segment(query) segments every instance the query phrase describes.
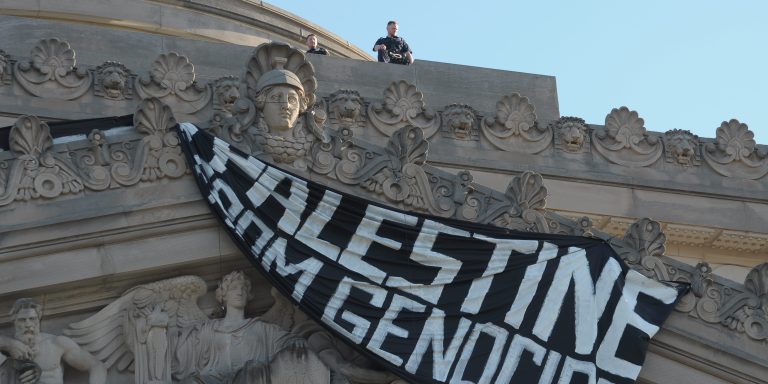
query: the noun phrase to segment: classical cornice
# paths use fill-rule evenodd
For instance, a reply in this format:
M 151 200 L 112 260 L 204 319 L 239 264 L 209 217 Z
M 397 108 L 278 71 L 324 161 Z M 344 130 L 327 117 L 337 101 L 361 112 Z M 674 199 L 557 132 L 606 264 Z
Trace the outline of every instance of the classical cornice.
M 185 56 L 172 52 L 158 56 L 149 74 L 137 75 L 114 61 L 98 67 L 76 66 L 74 50 L 63 40 L 52 38 L 38 43 L 30 60 L 5 57 L 4 70 L 12 70 L 11 83 L 25 98 L 79 100 L 85 94 L 136 107 L 131 133 L 116 136 L 97 130 L 88 133 L 88 138 L 55 145 L 48 125 L 35 116 L 21 116 L 9 131 L 9 151 L 0 152 L 0 209 L 11 209 L 16 201 L 27 201 L 88 198 L 93 193 L 125 188 L 127 194 L 140 185 L 187 177 L 189 171 L 174 130 L 175 112 L 244 150 L 281 163 L 324 183 L 404 209 L 519 230 L 598 237 L 610 243 L 632 268 L 659 280 L 690 283 L 693 289 L 677 309 L 708 323 L 721 324 L 758 340 L 768 340 L 768 262 L 753 268 L 743 285 L 715 276 L 706 262 L 693 267 L 664 256 L 667 237 L 660 223 L 644 218 L 628 224 L 622 239 L 598 228 L 590 217 L 569 218 L 546 209 L 547 189 L 541 174 L 527 171 L 512 177 L 505 191 L 497 191 L 475 183 L 471 172 L 448 173 L 428 164 L 430 144 L 437 138 L 486 147 L 481 151 L 543 157 L 555 150 L 571 154 L 584 153 L 587 139 L 592 149 L 615 165 L 632 169 L 644 167 L 667 157 L 661 140 L 645 131 L 636 112 L 623 108 L 610 112 L 603 130 L 588 131 L 580 120 L 566 117 L 546 126 L 538 124 L 531 100 L 517 93 L 500 98 L 495 112 L 486 116 L 464 104 L 453 104 L 440 111 L 428 109 L 423 92 L 406 81 L 392 81 L 380 101 L 366 100 L 353 90 L 341 90 L 317 99 L 301 117 L 306 135 L 290 145 L 265 145 L 254 95 L 247 91 L 260 68 L 258 62 L 272 54 L 293 56 L 292 67 L 314 83 L 314 70 L 301 53 L 281 44 L 263 45 L 253 55 L 243 80 L 231 75 L 206 84 L 195 83 L 194 67 Z M 724 171 L 718 177 L 756 181 L 766 155 L 748 139 L 749 132 L 743 124 L 725 123 L 708 153 Z M 679 167 L 696 166 L 695 153 L 688 164 L 680 164 L 688 152 L 683 151 L 672 158 Z M 734 243 L 729 232 L 712 239 L 712 245 Z M 738 156 L 730 156 L 729 144 L 739 146 Z M 567 130 L 572 136 L 562 136 L 557 147 L 553 139 Z M 577 138 L 582 129 L 581 144 Z

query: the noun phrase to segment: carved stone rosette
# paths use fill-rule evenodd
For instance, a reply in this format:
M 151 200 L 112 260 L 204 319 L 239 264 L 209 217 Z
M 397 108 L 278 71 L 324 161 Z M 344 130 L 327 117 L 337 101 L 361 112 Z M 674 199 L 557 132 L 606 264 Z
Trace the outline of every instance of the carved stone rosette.
M 504 151 L 534 154 L 545 150 L 550 144 L 552 140 L 552 131 L 550 127 L 539 127 L 536 120 L 535 107 L 528 98 L 516 93 L 501 98 L 497 103 L 495 116 L 482 120 L 481 129 L 484 136 L 493 146 Z
M 204 108 L 210 102 L 212 93 L 209 85 L 201 85 L 195 82 L 195 73 L 194 66 L 187 57 L 174 52 L 158 55 L 153 63 L 148 78 L 142 77 L 136 83 L 136 91 L 142 99 L 151 98 L 157 98 L 164 103 L 172 106 L 175 111 L 188 114 L 194 113 Z
M 686 130 L 675 129 L 666 132 L 664 136 L 665 158 L 666 162 L 678 164 L 684 166 L 692 166 L 701 164 L 701 152 L 698 138 L 699 137 Z
M 703 156 L 707 164 L 718 173 L 727 177 L 736 177 L 754 180 L 760 179 L 768 173 L 768 154 L 765 148 L 761 149 L 756 145 L 753 132 L 751 132 L 746 124 L 741 123 L 735 119 L 725 122 L 717 129 L 715 142 L 706 144 Z
M 637 111 L 630 111 L 626 106 L 613 110 L 606 117 L 604 130 L 597 130 L 593 132 L 592 141 L 594 148 L 609 161 L 616 164 L 631 167 L 643 167 L 651 165 L 659 159 L 663 151 L 663 147 L 658 137 L 648 134 L 644 125 L 644 120 L 638 116 Z
M 16 81 L 21 87 L 34 96 L 58 99 L 71 100 L 78 98 L 88 92 L 92 83 L 92 75 L 88 70 L 76 67 L 75 52 L 66 41 L 54 38 L 40 40 L 30 53 L 31 61 L 17 62 L 15 66 L 14 76 Z
M 369 105 L 368 116 L 372 124 L 383 134 L 390 137 L 397 131 L 406 126 L 414 126 L 423 130 L 423 136 L 428 139 L 436 133 L 440 126 L 440 116 L 426 106 L 423 93 L 413 85 L 401 79 L 402 81 L 392 82 L 384 92 L 384 101 L 380 103 L 373 103 Z
M 445 107 L 442 113 L 442 118 L 441 133 L 443 137 L 457 140 L 472 141 L 479 141 L 478 116 L 478 112 L 470 106 L 465 104 L 452 104 Z
M 589 153 L 591 148 L 589 130 L 584 120 L 577 117 L 564 116 L 551 123 L 549 128 L 554 132 L 554 145 L 556 149 L 567 152 L 574 153 Z
M 8 168 L 7 178 L 0 185 L 5 186 L 0 192 L 0 206 L 6 205 L 16 200 L 27 200 L 39 198 L 54 198 L 64 194 L 80 192 L 83 188 L 83 183 L 75 170 L 62 158 L 51 150 L 53 142 L 49 126 L 34 116 L 22 116 L 15 122 L 9 134 L 10 150 L 17 155 L 9 164 L 2 164 L 2 168 Z

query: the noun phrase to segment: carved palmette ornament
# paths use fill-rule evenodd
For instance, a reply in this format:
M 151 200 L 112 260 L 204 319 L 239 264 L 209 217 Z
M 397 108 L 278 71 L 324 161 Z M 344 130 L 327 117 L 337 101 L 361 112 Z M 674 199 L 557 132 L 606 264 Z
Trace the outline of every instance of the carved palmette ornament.
M 624 243 L 627 248 L 618 252 L 625 260 L 628 264 L 637 266 L 639 271 L 649 277 L 655 277 L 661 280 L 670 280 L 670 274 L 667 268 L 659 257 L 663 255 L 665 251 L 666 236 L 663 232 L 660 223 L 648 218 L 643 218 L 638 220 L 629 227 L 624 237 Z
M 174 52 L 160 54 L 153 63 L 148 77 L 141 77 L 136 84 L 136 90 L 141 99 L 152 98 L 157 98 L 180 113 L 192 114 L 202 109 L 210 102 L 212 93 L 210 85 L 201 85 L 195 82 L 195 73 L 194 66 L 187 57 Z
M 91 72 L 83 68 L 76 68 L 75 52 L 66 41 L 54 38 L 40 40 L 30 52 L 31 60 L 16 63 L 14 73 L 15 80 L 21 87 L 34 96 L 68 100 L 76 99 L 88 92 L 93 80 Z
M 522 174 L 513 178 L 510 182 L 506 190 L 505 195 L 511 204 L 501 208 L 500 215 L 498 209 L 494 211 L 497 216 L 490 222 L 498 226 L 516 230 L 529 231 L 535 231 L 545 233 L 550 232 L 550 227 L 545 216 L 546 211 L 545 208 L 546 204 L 547 190 L 543 183 L 543 179 L 540 174 L 531 171 L 527 171 Z
M 714 143 L 707 143 L 703 152 L 703 156 L 707 164 L 718 173 L 727 177 L 737 177 L 746 179 L 757 180 L 768 174 L 768 150 L 757 147 L 753 133 L 746 124 L 741 123 L 735 119 L 722 123 L 716 132 L 716 138 Z
M 663 145 L 657 136 L 649 135 L 644 125 L 644 121 L 636 111 L 631 111 L 626 107 L 621 107 L 612 110 L 606 117 L 604 130 L 594 130 L 592 137 L 592 144 L 597 151 L 610 162 L 629 167 L 643 167 L 651 165 L 661 157 L 663 150 Z
M 353 185 L 357 184 L 371 192 L 382 195 L 389 201 L 431 213 L 438 216 L 451 217 L 456 209 L 453 199 L 453 183 L 444 182 L 437 177 L 431 177 L 422 169 L 426 161 L 429 143 L 424 138 L 422 130 L 418 127 L 408 126 L 395 132 L 388 142 L 384 155 L 375 156 L 374 154 L 356 146 L 352 146 L 342 151 L 342 158 L 335 167 L 337 178 L 344 183 Z
M 495 116 L 482 119 L 481 130 L 483 135 L 493 146 L 504 151 L 533 154 L 538 153 L 549 147 L 552 140 L 552 132 L 550 127 L 540 127 L 536 121 L 535 107 L 528 98 L 516 93 L 503 97 L 497 102 Z
M 5 188 L 0 195 L 0 206 L 9 204 L 15 200 L 29 200 L 39 198 L 54 198 L 64 194 L 80 192 L 83 188 L 83 183 L 77 173 L 67 161 L 54 153 L 51 149 L 53 142 L 49 126 L 34 116 L 22 116 L 15 122 L 9 134 L 10 150 L 16 154 L 15 159 L 8 166 L 7 178 L 3 184 Z
M 397 131 L 404 127 L 409 126 L 417 127 L 423 130 L 423 136 L 428 139 L 436 133 L 440 126 L 440 116 L 427 107 L 423 94 L 416 86 L 403 80 L 391 83 L 384 93 L 384 101 L 370 104 L 368 110 L 369 119 L 376 129 L 386 136 L 391 137 Z

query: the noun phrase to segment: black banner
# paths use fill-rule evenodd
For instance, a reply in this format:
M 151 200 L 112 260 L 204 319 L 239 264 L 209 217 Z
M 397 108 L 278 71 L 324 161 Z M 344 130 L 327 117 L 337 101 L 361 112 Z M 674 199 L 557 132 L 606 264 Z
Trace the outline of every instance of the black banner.
M 401 211 L 331 189 L 280 170 L 242 152 L 187 123 L 180 125 L 180 137 L 203 194 L 247 256 L 284 293 L 288 295 L 306 312 L 337 334 L 407 380 L 422 383 L 633 383 L 640 372 L 648 342 L 672 310 L 679 290 L 649 279 L 627 267 L 606 242 L 581 237 L 514 232 L 501 228 Z

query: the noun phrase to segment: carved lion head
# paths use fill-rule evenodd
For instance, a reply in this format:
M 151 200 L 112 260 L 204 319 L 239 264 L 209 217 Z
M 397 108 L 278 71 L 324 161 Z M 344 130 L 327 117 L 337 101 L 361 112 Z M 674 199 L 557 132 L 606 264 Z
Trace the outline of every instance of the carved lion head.
M 466 139 L 471 137 L 471 132 L 474 127 L 476 119 L 476 111 L 471 107 L 464 104 L 452 104 L 446 107 L 443 113 L 443 117 L 448 128 L 457 138 Z
M 231 76 L 226 76 L 215 81 L 214 90 L 216 100 L 221 109 L 226 110 L 231 112 L 235 103 L 240 96 L 239 86 L 239 82 L 238 78 Z
M 556 133 L 559 137 L 564 149 L 570 152 L 578 152 L 583 146 L 587 136 L 587 125 L 582 118 L 565 116 L 557 120 L 554 124 L 554 126 Z
M 122 97 L 130 71 L 120 62 L 109 61 L 96 68 L 96 80 L 102 86 L 106 97 L 113 99 L 118 99 Z
M 342 124 L 350 124 L 355 122 L 358 118 L 363 108 L 363 102 L 362 98 L 358 92 L 354 90 L 343 89 L 337 91 L 330 95 L 330 110 L 334 117 Z
M 666 142 L 668 146 L 667 150 L 672 159 L 681 165 L 688 166 L 692 165 L 696 154 L 696 148 L 698 144 L 698 138 L 690 132 L 686 130 L 675 129 L 665 133 Z

